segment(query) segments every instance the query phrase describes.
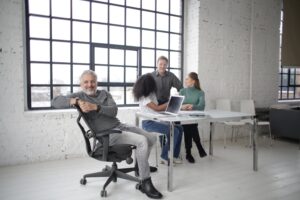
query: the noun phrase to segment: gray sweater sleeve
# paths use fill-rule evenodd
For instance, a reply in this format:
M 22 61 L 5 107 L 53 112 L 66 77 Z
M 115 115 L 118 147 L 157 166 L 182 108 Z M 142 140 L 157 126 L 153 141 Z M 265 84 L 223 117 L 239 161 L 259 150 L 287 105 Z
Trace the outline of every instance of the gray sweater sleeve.
M 58 96 L 53 99 L 51 103 L 53 107 L 58 109 L 69 108 L 71 107 L 70 103 L 70 99 L 73 98 L 79 97 L 78 93 L 74 93 L 66 96 Z
M 107 97 L 105 105 L 101 105 L 100 104 L 101 108 L 99 112 L 100 115 L 105 115 L 111 117 L 116 117 L 118 110 L 118 108 L 110 93 L 106 92 L 106 97 Z

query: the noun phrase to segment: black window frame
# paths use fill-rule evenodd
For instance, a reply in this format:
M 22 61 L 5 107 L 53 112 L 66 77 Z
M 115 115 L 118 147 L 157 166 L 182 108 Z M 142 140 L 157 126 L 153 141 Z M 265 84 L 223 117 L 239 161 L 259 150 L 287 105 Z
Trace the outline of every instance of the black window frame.
M 171 4 L 172 0 L 168 1 L 169 5 L 169 9 L 168 13 L 161 12 L 157 10 L 157 0 L 155 0 L 155 10 L 144 9 L 142 5 L 143 0 L 140 0 L 140 7 L 135 7 L 127 6 L 127 0 L 124 0 L 124 5 L 110 3 L 110 0 L 106 2 L 87 0 L 80 0 L 82 1 L 89 2 L 89 20 L 74 19 L 72 10 L 73 4 L 73 0 L 70 0 L 70 18 L 51 16 L 52 10 L 51 4 L 52 0 L 49 0 L 49 15 L 33 14 L 29 12 L 29 0 L 25 0 L 25 9 L 26 47 L 26 61 L 27 83 L 27 106 L 29 110 L 43 110 L 52 109 L 51 105 L 48 107 L 33 107 L 31 95 L 32 87 L 46 87 L 50 89 L 50 102 L 53 98 L 53 91 L 55 87 L 70 87 L 70 93 L 74 93 L 74 87 L 79 87 L 79 84 L 74 84 L 73 75 L 73 65 L 75 64 L 89 65 L 89 69 L 93 69 L 92 47 L 95 45 L 104 45 L 102 44 L 92 42 L 92 30 L 91 28 L 92 24 L 98 24 L 107 25 L 108 29 L 108 40 L 106 45 L 112 47 L 118 45 L 110 44 L 109 37 L 109 29 L 110 25 L 124 27 L 124 46 L 120 45 L 119 48 L 133 48 L 130 46 L 126 45 L 126 28 L 134 28 L 139 30 L 140 32 L 139 58 L 142 56 L 141 53 L 143 49 L 149 49 L 154 51 L 154 66 L 152 67 L 142 66 L 141 59 L 139 59 L 138 76 L 142 75 L 142 70 L 147 68 L 156 70 L 156 65 L 157 51 L 161 50 L 169 52 L 166 56 L 170 59 L 171 52 L 178 52 L 180 56 L 179 67 L 177 68 L 172 67 L 169 62 L 168 70 L 178 70 L 180 74 L 179 79 L 183 80 L 184 46 L 184 0 L 180 0 L 181 6 L 180 10 L 181 14 L 177 15 L 175 14 L 171 14 Z M 49 19 L 49 38 L 38 38 L 30 37 L 30 26 L 29 22 L 30 16 L 40 17 Z M 30 54 L 30 39 L 41 41 L 49 41 L 49 61 L 31 61 Z M 50 80 L 49 84 L 31 84 L 31 63 L 49 64 L 50 70 Z M 52 20 L 54 19 L 68 20 L 70 23 L 70 40 L 58 39 L 52 39 Z M 52 52 L 52 42 L 68 42 L 70 45 L 70 62 L 54 62 Z M 53 64 L 66 64 L 70 65 L 70 84 L 53 84 Z M 73 45 L 78 43 L 79 44 L 90 44 L 90 63 L 77 63 L 73 62 Z M 89 32 L 89 41 L 87 42 L 73 40 L 73 35 L 72 31 L 73 27 L 73 22 L 88 22 L 90 27 Z M 106 23 L 92 21 L 92 3 L 105 4 L 108 6 L 107 21 Z M 109 22 L 110 12 L 110 5 L 124 8 L 124 25 L 112 24 Z M 134 9 L 140 11 L 140 27 L 130 26 L 126 25 L 126 14 L 127 8 Z M 154 47 L 152 48 L 142 46 L 142 30 L 149 30 L 155 32 Z M 155 19 L 155 26 L 153 29 L 143 28 L 142 23 L 142 11 L 154 13 Z M 168 15 L 168 31 L 158 30 L 157 27 L 157 14 L 161 14 Z M 157 48 L 157 33 L 168 33 L 168 49 L 163 49 Z M 180 32 L 171 32 L 171 16 L 179 17 L 181 21 L 180 24 Z M 175 50 L 170 47 L 171 34 L 179 35 L 180 39 L 180 48 Z M 137 106 L 137 104 L 126 104 L 126 92 L 125 87 L 134 85 L 131 83 L 129 84 L 125 83 L 121 86 L 124 87 L 124 104 L 118 105 L 119 107 L 130 106 Z M 108 87 L 113 86 L 120 85 L 120 84 L 111 83 Z M 105 85 L 104 83 L 98 83 L 99 87 Z

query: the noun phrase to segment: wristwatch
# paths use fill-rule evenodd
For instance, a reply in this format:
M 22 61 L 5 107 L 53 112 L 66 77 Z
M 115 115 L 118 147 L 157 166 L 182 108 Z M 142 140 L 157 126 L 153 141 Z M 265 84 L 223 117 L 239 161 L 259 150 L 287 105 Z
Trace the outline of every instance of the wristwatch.
M 101 106 L 99 105 L 97 105 L 97 109 L 96 112 L 99 112 L 101 110 Z

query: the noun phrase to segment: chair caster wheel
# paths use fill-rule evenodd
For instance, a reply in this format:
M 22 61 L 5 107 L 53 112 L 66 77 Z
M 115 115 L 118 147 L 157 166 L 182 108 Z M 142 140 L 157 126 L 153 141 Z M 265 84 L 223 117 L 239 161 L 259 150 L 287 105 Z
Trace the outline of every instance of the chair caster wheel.
M 136 183 L 136 188 L 137 190 L 141 190 L 141 184 L 139 182 L 137 185 Z
M 102 172 L 105 172 L 109 170 L 106 166 L 105 168 L 102 169 Z
M 87 182 L 85 178 L 82 178 L 80 181 L 81 186 L 82 185 L 86 185 Z
M 101 197 L 107 197 L 107 191 L 106 190 L 102 190 L 101 193 Z

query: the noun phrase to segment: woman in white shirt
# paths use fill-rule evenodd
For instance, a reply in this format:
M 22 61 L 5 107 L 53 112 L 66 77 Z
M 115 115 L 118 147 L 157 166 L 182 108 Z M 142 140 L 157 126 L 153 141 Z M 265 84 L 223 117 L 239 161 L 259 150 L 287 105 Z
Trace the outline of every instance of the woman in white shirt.
M 139 105 L 141 112 L 156 113 L 159 111 L 163 111 L 167 108 L 167 103 L 159 105 L 156 97 L 156 91 L 157 89 L 155 80 L 151 74 L 145 74 L 138 79 L 134 85 L 133 92 L 135 99 L 139 101 Z M 149 132 L 156 132 L 166 134 L 169 141 L 169 124 L 167 123 L 159 122 L 151 120 L 142 120 L 142 128 Z M 182 138 L 183 129 L 181 125 L 176 125 L 174 131 L 174 163 L 182 163 L 181 159 L 179 158 L 181 142 Z M 168 143 L 163 147 L 161 155 L 162 163 L 167 163 L 168 157 L 168 151 L 169 147 Z

